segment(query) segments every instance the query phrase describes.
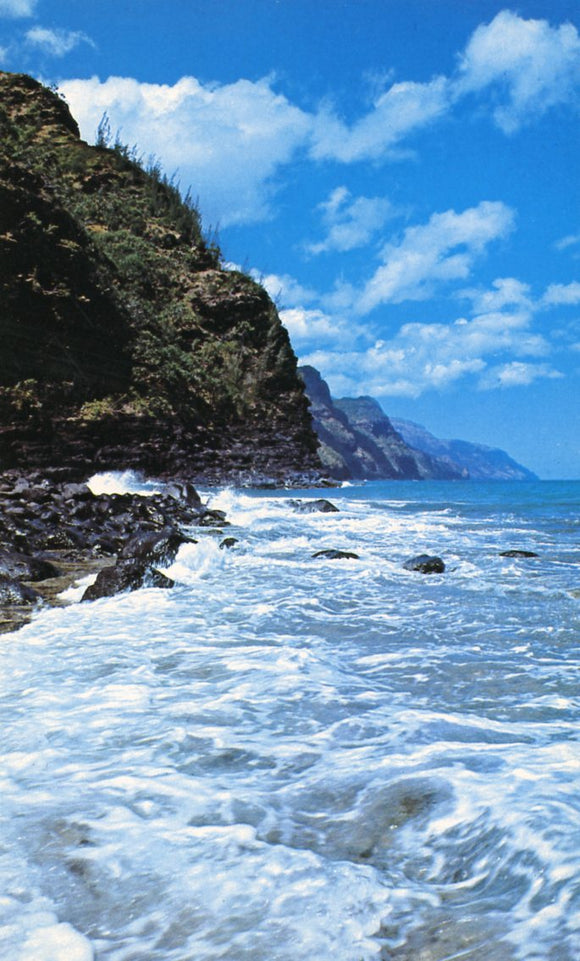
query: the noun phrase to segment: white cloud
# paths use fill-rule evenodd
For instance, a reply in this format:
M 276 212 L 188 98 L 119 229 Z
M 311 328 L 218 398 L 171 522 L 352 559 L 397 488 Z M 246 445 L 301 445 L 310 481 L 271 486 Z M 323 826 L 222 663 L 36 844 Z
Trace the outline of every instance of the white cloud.
M 281 95 L 275 93 L 268 78 L 255 82 L 240 80 L 231 84 L 203 84 L 192 77 L 184 77 L 172 86 L 142 83 L 130 78 L 111 77 L 102 83 L 94 76 L 91 80 L 65 81 L 60 87 L 78 121 L 85 138 L 92 139 L 104 112 L 108 113 L 113 131 L 120 128 L 122 140 L 158 157 L 170 173 L 178 169 L 181 183 L 200 196 L 205 218 L 223 225 L 261 220 L 271 215 L 270 201 L 275 188 L 275 175 L 281 165 L 289 162 L 309 134 L 310 118 Z
M 557 241 L 554 245 L 555 249 L 562 251 L 572 247 L 580 245 L 580 234 L 572 234 L 564 237 Z
M 318 299 L 317 292 L 300 284 L 297 280 L 289 275 L 263 274 L 253 268 L 250 272 L 252 277 L 264 287 L 274 302 L 285 308 L 298 307 Z
M 37 4 L 37 0 L 0 0 L 0 17 L 20 18 L 33 16 Z
M 307 310 L 296 306 L 296 308 L 285 309 L 280 312 L 280 318 L 288 330 L 294 348 L 299 351 L 307 349 L 307 345 L 322 342 L 327 342 L 335 345 L 339 335 L 339 323 L 331 316 L 318 309 Z
M 434 214 L 426 224 L 407 228 L 401 240 L 387 244 L 382 251 L 383 262 L 356 299 L 356 311 L 364 315 L 382 303 L 399 303 L 405 300 L 420 300 L 428 298 L 438 285 L 467 279 L 477 256 L 481 255 L 492 241 L 506 237 L 514 226 L 514 212 L 503 203 L 484 201 L 476 207 L 469 208 L 459 214 L 452 210 Z
M 541 300 L 540 305 L 544 307 L 548 307 L 570 305 L 575 305 L 580 303 L 580 282 L 575 282 L 567 284 L 553 284 L 548 286 Z
M 556 370 L 547 364 L 532 364 L 516 361 L 490 368 L 481 380 L 479 385 L 483 389 L 506 388 L 520 386 L 528 386 L 538 379 L 559 379 L 563 377 L 562 373 Z
M 456 98 L 472 92 L 481 92 L 493 86 L 503 101 L 494 109 L 493 115 L 498 126 L 507 134 L 512 134 L 524 124 L 556 105 L 571 100 L 580 81 L 580 38 L 576 29 L 570 22 L 554 28 L 545 20 L 525 20 L 509 10 L 502 10 L 489 24 L 481 25 L 474 31 L 460 60 L 459 74 L 453 88 Z
M 319 367 L 335 393 L 364 393 L 379 397 L 396 396 L 417 397 L 429 390 L 443 390 L 456 384 L 467 377 L 475 377 L 478 387 L 487 388 L 523 385 L 539 377 L 561 376 L 547 364 L 523 361 L 519 358 L 540 358 L 550 353 L 550 346 L 544 337 L 529 330 L 531 317 L 527 311 L 485 313 L 470 320 L 461 317 L 453 323 L 407 323 L 390 339 L 378 339 L 369 347 L 362 347 L 345 339 L 338 349 L 328 337 L 325 346 L 314 348 L 303 358 L 303 362 Z
M 387 220 L 395 215 L 395 211 L 390 201 L 383 197 L 353 197 L 347 187 L 341 186 L 332 191 L 327 200 L 318 205 L 326 231 L 326 238 L 322 241 L 305 245 L 305 250 L 312 255 L 330 251 L 345 252 L 365 245 L 383 227 Z
M 580 37 L 571 23 L 552 28 L 545 20 L 525 20 L 505 10 L 490 23 L 477 28 L 467 44 L 457 71 L 452 77 L 436 76 L 424 84 L 404 79 L 380 90 L 371 108 L 349 124 L 336 109 L 324 104 L 314 111 L 304 110 L 274 90 L 274 78 L 268 77 L 255 82 L 243 79 L 230 84 L 202 83 L 193 77 L 183 77 L 173 85 L 148 84 L 129 78 L 70 80 L 60 85 L 87 140 L 92 140 L 103 113 L 108 112 L 113 130 L 121 129 L 122 139 L 147 154 L 155 154 L 170 174 L 178 168 L 182 184 L 201 196 L 205 218 L 226 225 L 259 221 L 270 217 L 280 169 L 301 151 L 312 160 L 345 163 L 385 160 L 407 156 L 410 136 L 447 116 L 458 102 L 475 93 L 493 106 L 495 120 L 507 134 L 553 106 L 573 98 L 580 78 Z M 386 199 L 360 197 L 345 203 L 336 221 L 327 223 L 327 238 L 311 245 L 311 253 L 352 249 L 372 235 L 376 222 L 387 215 Z M 62 55 L 78 42 L 91 42 L 84 34 L 36 28 L 28 33 L 29 43 L 40 44 L 53 55 Z M 0 13 L 33 11 L 33 0 L 0 0 Z M 457 278 L 468 273 L 467 256 L 445 261 Z
M 428 83 L 402 82 L 394 84 L 376 100 L 372 110 L 351 126 L 340 119 L 331 108 L 322 108 L 314 120 L 312 155 L 315 159 L 333 159 L 348 163 L 359 160 L 378 159 L 396 148 L 400 142 L 414 131 L 431 123 L 446 113 L 450 107 L 449 82 L 445 77 L 436 77 Z
M 86 43 L 94 47 L 93 41 L 85 34 L 79 31 L 70 31 L 59 29 L 54 30 L 36 26 L 26 32 L 26 39 L 27 43 L 36 47 L 48 54 L 57 57 L 63 57 L 82 43 Z
M 459 292 L 458 296 L 472 301 L 474 312 L 481 313 L 501 310 L 505 307 L 516 307 L 526 310 L 531 310 L 533 305 L 530 295 L 530 285 L 513 278 L 498 278 L 493 281 L 491 290 L 479 289 L 467 289 Z

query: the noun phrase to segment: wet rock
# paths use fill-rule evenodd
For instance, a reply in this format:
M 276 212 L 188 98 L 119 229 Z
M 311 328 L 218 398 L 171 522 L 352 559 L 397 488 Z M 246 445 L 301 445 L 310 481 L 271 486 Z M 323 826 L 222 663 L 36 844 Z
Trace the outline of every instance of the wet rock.
M 16 552 L 0 550 L 0 575 L 5 575 L 17 579 L 23 579 L 29 581 L 39 581 L 60 576 L 60 571 L 52 562 L 41 557 L 30 556 Z
M 80 601 L 96 600 L 100 598 L 113 596 L 121 592 L 132 591 L 145 587 L 170 588 L 174 585 L 174 581 L 158 571 L 152 568 L 145 562 L 133 559 L 119 560 L 116 565 L 104 568 L 98 574 L 95 582 L 86 589 Z
M 195 541 L 182 534 L 174 528 L 168 527 L 159 532 L 153 532 L 141 533 L 130 539 L 123 548 L 120 554 L 120 559 L 129 559 L 153 566 L 161 566 L 170 564 L 174 561 L 180 546 L 185 543 L 197 543 Z
M 339 512 L 339 510 L 334 504 L 323 498 L 308 500 L 302 500 L 294 499 L 289 502 L 296 513 L 313 513 L 317 512 L 328 513 Z
M 225 512 L 218 510 L 205 509 L 200 517 L 197 524 L 202 527 L 225 526 L 229 526 L 229 522 L 227 521 Z
M 445 565 L 443 561 L 440 557 L 430 555 L 422 554 L 413 557 L 404 562 L 403 567 L 406 570 L 419 572 L 424 574 L 441 573 L 445 572 Z
M 35 590 L 4 574 L 0 574 L 0 604 L 6 606 L 25 604 L 33 604 L 41 601 L 41 596 Z
M 500 552 L 499 556 L 511 558 L 533 558 L 540 556 L 536 553 L 531 551 L 525 550 L 513 549 Z
M 227 537 L 220 543 L 219 548 L 222 549 L 230 549 L 238 543 L 238 539 L 234 537 Z
M 202 502 L 200 497 L 193 485 L 189 482 L 170 482 L 166 487 L 166 494 L 189 507 L 198 510 L 202 508 Z
M 357 553 L 335 549 L 324 549 L 313 553 L 312 558 L 338 559 L 360 559 Z

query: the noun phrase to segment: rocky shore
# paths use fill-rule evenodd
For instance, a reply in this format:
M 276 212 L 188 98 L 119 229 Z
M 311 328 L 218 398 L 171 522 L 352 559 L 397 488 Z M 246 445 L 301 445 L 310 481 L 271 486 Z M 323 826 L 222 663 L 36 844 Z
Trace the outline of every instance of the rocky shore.
M 97 574 L 96 583 L 86 590 L 82 600 L 88 600 L 143 586 L 170 587 L 172 582 L 157 570 L 172 562 L 181 544 L 193 539 L 189 531 L 194 528 L 221 539 L 227 521 L 223 512 L 207 509 L 191 482 L 179 481 L 163 485 L 163 493 L 149 495 L 93 493 L 86 483 L 70 482 L 64 470 L 41 472 L 8 471 L 0 476 L 0 632 L 14 630 L 26 623 L 41 605 L 62 605 L 61 593 L 85 575 Z

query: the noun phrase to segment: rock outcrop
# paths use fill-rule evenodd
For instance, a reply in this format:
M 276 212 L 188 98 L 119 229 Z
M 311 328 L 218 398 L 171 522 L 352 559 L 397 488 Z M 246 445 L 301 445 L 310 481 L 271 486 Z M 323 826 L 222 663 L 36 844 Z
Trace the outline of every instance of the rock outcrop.
M 66 466 L 71 478 L 85 479 L 94 469 L 133 467 L 159 476 L 179 474 L 212 480 L 282 483 L 297 472 L 307 479 L 319 466 L 310 415 L 288 335 L 264 289 L 245 274 L 223 269 L 219 250 L 204 240 L 197 211 L 153 162 L 146 170 L 132 151 L 102 135 L 98 147 L 84 143 L 65 103 L 57 94 L 26 75 L 0 73 L 0 469 Z

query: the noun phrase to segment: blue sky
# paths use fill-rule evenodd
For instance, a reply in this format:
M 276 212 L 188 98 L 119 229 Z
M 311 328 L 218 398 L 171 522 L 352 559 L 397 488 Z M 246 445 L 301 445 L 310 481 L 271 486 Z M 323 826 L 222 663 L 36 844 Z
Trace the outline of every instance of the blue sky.
M 197 197 L 208 234 L 217 230 L 225 259 L 255 273 L 275 298 L 300 360 L 318 367 L 336 396 L 372 394 L 390 415 L 414 419 L 442 437 L 458 437 L 501 447 L 545 478 L 580 477 L 579 371 L 580 367 L 580 6 L 576 0 L 528 0 L 512 6 L 489 0 L 202 0 L 0 0 L 0 66 L 58 84 L 89 142 L 106 110 L 113 130 L 147 158 L 153 155 Z

